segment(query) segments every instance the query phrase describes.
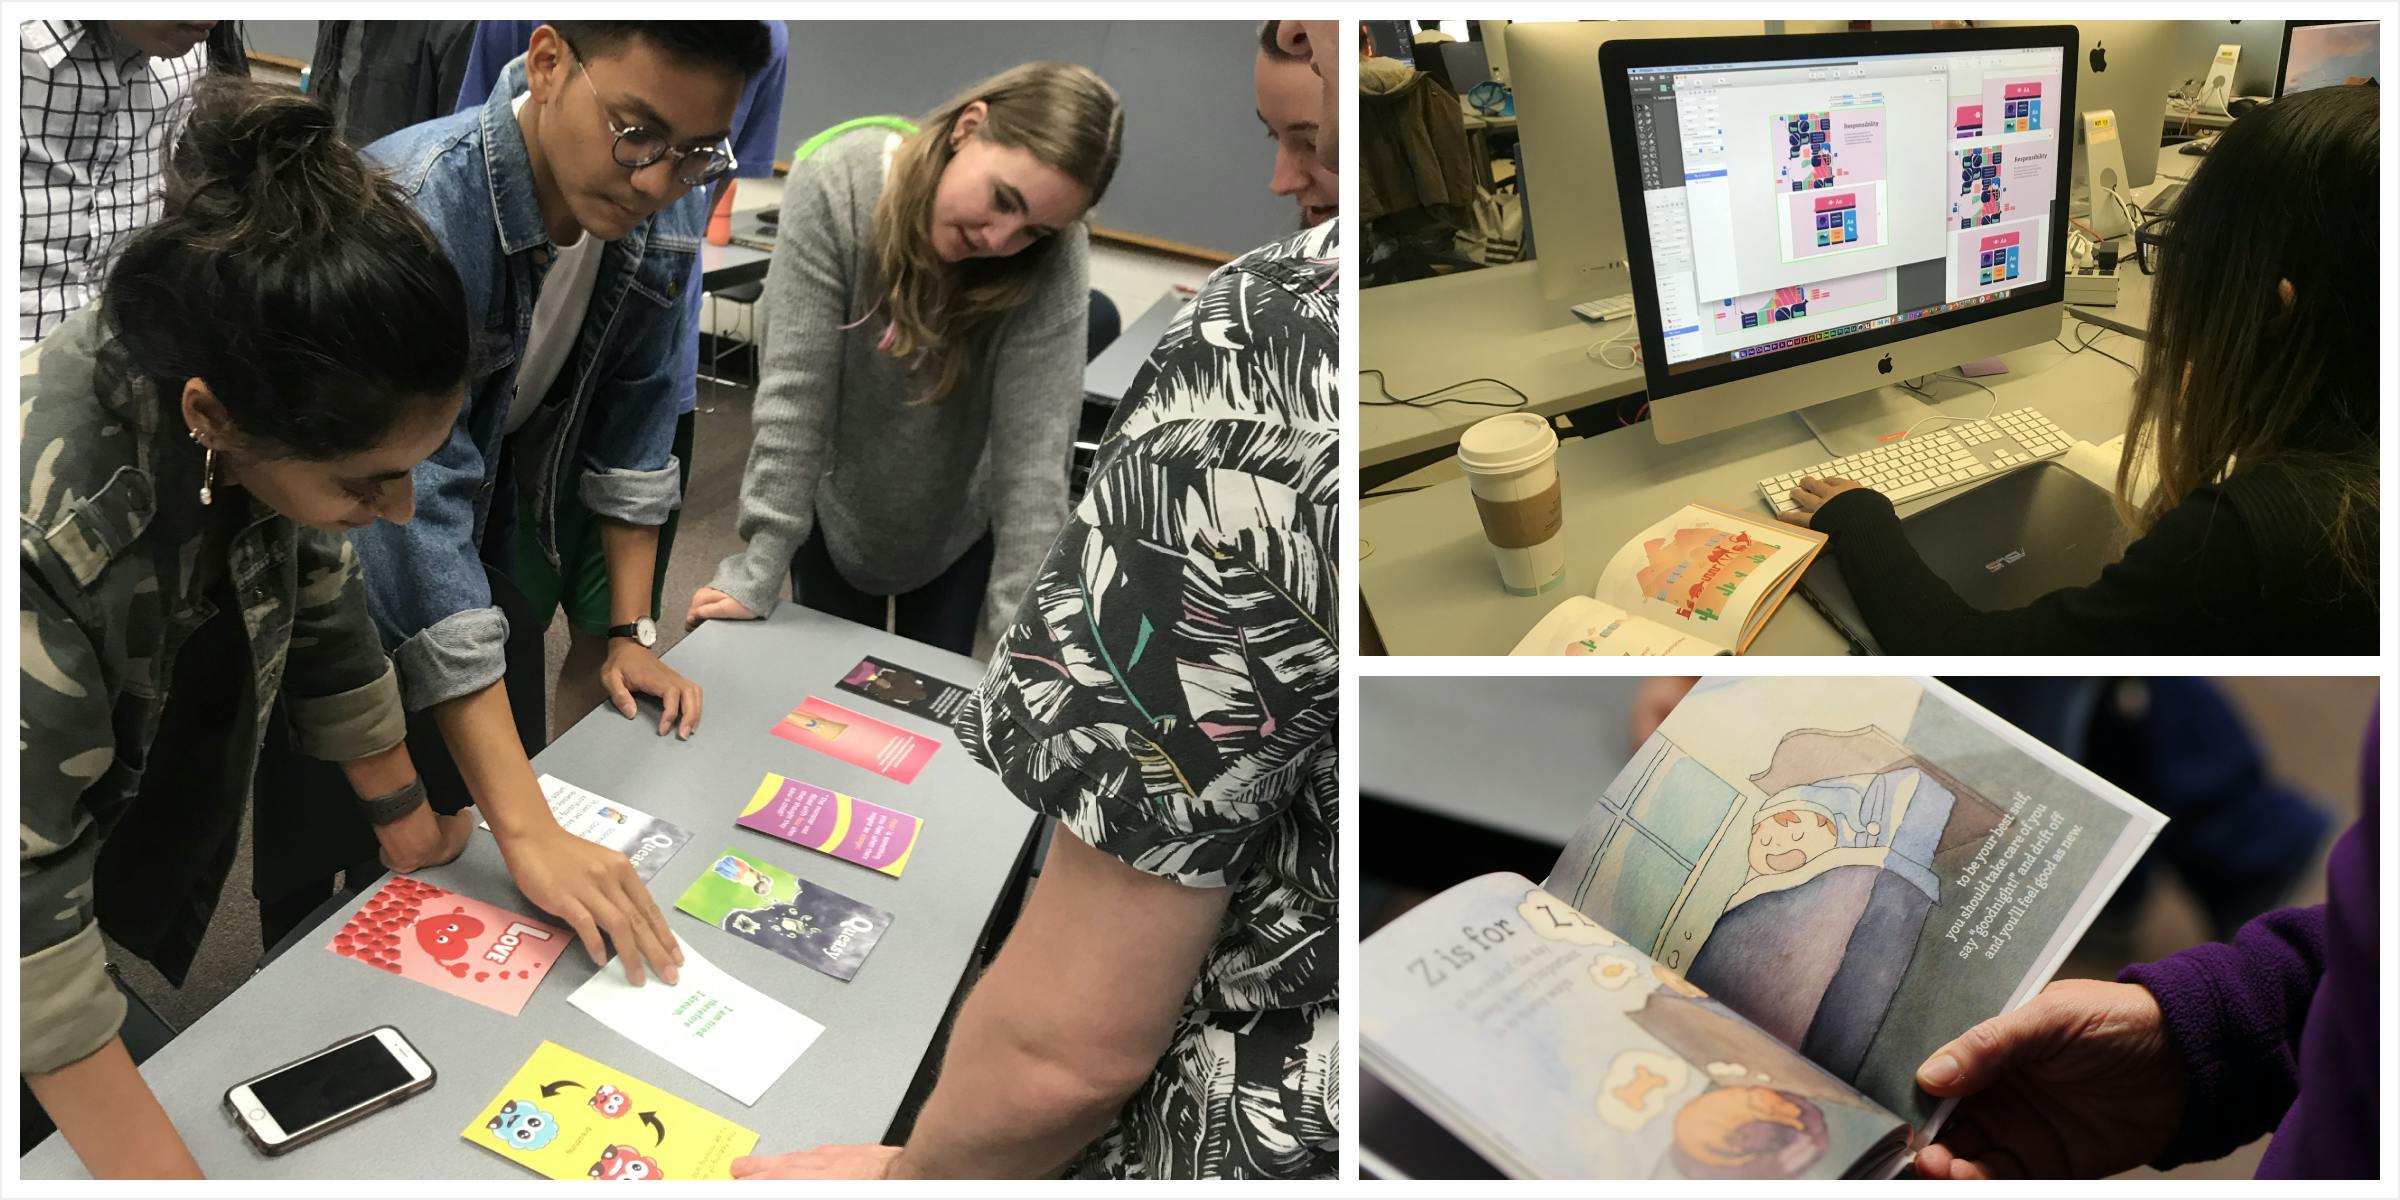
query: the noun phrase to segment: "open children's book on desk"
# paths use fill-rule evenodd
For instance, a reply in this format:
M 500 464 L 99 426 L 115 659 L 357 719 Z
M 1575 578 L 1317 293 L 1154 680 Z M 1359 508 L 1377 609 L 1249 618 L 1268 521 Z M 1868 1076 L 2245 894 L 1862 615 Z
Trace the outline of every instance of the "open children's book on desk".
M 1467 880 L 1401 915 L 1362 945 L 1362 1147 L 1366 1167 L 1384 1177 L 1678 1178 L 1894 1176 L 1938 1130 L 1952 1104 L 1919 1090 L 1913 1076 L 1926 1057 L 1977 1023 L 2023 1003 L 2045 984 L 2166 820 L 2158 813 L 1936 681 L 1870 678 L 1702 680 L 1607 788 L 1543 883 L 1504 873 Z
M 1603 570 L 1595 596 L 1572 596 L 1550 611 L 1510 652 L 1515 655 L 1722 655 L 1741 653 L 1785 598 L 1827 539 L 1822 533 L 1697 501 L 1649 527 L 1619 549 Z

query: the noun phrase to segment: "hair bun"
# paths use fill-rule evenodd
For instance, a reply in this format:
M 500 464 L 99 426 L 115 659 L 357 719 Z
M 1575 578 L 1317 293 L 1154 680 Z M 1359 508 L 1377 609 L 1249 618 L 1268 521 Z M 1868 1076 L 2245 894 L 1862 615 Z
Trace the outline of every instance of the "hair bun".
M 375 188 L 369 170 L 342 137 L 337 121 L 324 106 L 288 88 L 229 77 L 211 77 L 197 88 L 195 105 L 173 155 L 166 194 L 165 218 L 187 224 L 189 235 L 204 241 L 232 241 L 258 236 L 303 237 L 324 232 L 364 209 Z

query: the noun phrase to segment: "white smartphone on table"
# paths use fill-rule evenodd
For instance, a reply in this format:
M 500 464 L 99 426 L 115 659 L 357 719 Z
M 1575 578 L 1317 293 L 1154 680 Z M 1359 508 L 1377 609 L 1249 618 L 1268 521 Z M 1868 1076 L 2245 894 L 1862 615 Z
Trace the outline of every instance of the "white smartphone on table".
M 430 1088 L 436 1078 L 434 1068 L 395 1027 L 384 1026 L 336 1043 L 310 1055 L 232 1086 L 225 1095 L 225 1106 L 255 1146 L 266 1155 L 279 1155 Z

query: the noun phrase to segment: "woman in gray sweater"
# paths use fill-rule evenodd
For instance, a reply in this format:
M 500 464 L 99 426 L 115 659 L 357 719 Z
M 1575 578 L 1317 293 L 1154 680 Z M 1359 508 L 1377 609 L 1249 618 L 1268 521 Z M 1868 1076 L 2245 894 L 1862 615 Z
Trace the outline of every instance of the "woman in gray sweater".
M 761 378 L 736 530 L 745 543 L 691 599 L 686 623 L 767 615 L 788 572 L 797 602 L 879 628 L 894 596 L 900 634 L 964 654 L 998 639 L 1065 516 L 1070 442 L 1081 403 L 1088 300 L 1086 211 L 1100 199 L 1120 158 L 1123 113 L 1116 92 L 1090 70 L 1044 61 L 1017 67 L 969 88 L 903 135 L 886 124 L 841 131 L 796 162 L 785 186 L 777 249 L 763 292 Z

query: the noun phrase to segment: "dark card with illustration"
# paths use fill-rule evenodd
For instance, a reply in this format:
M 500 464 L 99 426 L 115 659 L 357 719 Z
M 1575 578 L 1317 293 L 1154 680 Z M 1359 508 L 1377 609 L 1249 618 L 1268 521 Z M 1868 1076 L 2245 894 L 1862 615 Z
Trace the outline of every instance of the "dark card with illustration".
M 872 699 L 897 709 L 947 725 L 967 700 L 969 690 L 959 685 L 927 676 L 919 672 L 871 656 L 864 659 L 849 671 L 837 685 L 838 689 Z
M 852 980 L 890 922 L 891 915 L 728 848 L 677 900 L 677 909 L 845 982 Z

